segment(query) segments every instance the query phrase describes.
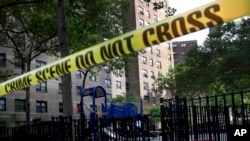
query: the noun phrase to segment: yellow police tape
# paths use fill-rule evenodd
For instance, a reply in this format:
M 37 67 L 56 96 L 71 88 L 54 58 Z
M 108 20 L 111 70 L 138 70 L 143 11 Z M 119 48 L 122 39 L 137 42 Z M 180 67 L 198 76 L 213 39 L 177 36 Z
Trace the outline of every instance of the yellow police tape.
M 71 72 L 84 68 L 91 67 L 109 60 L 121 55 L 130 54 L 139 51 L 148 46 L 151 46 L 159 43 L 164 42 L 183 35 L 198 31 L 208 27 L 212 27 L 231 20 L 245 16 L 250 14 L 250 0 L 216 0 L 216 1 L 197 8 L 184 13 L 161 21 L 143 28 L 129 32 L 120 36 L 99 44 L 93 46 L 63 58 L 47 65 L 34 70 L 9 80 L 0 84 L 0 96 L 10 93 L 15 91 L 41 82 L 49 79 L 58 77 Z

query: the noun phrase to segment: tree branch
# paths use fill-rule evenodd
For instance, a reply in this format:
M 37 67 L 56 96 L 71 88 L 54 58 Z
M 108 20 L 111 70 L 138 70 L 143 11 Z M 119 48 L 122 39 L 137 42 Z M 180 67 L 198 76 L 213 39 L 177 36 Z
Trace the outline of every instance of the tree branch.
M 45 1 L 43 0 L 39 0 L 27 1 L 23 1 L 17 0 L 12 2 L 11 2 L 1 5 L 0 4 L 0 9 L 8 7 L 17 6 L 18 5 L 25 4 L 40 3 Z

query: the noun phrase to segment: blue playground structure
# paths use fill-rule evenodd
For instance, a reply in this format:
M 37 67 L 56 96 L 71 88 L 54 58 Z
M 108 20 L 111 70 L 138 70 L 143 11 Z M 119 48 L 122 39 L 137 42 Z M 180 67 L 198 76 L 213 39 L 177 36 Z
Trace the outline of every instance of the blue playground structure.
M 112 104 L 108 105 L 108 102 L 106 90 L 101 86 L 95 86 L 97 87 L 87 88 L 82 90 L 80 94 L 81 98 L 80 101 L 81 113 L 81 120 L 85 123 L 81 126 L 86 127 L 88 123 L 89 124 L 88 128 L 83 128 L 85 129 L 84 133 L 90 136 L 92 133 L 93 135 L 93 141 L 98 141 L 97 132 L 101 130 L 102 131 L 104 135 L 108 136 L 110 138 L 117 138 L 118 136 L 122 137 L 127 136 L 137 136 L 137 133 L 133 130 L 132 132 L 132 129 L 138 129 L 141 133 L 142 138 L 144 138 L 144 129 L 143 122 L 139 120 L 138 119 L 138 114 L 136 105 L 132 103 L 119 104 L 119 105 Z M 93 103 L 92 109 L 90 113 L 90 122 L 86 123 L 86 116 L 84 110 L 84 97 L 86 97 L 87 96 L 91 96 L 92 98 L 92 105 Z M 97 107 L 96 106 L 96 98 L 101 98 L 99 97 L 104 97 L 104 103 L 102 103 L 101 108 L 102 113 L 100 118 L 96 112 Z M 122 122 L 123 119 L 128 119 L 128 118 L 132 119 L 132 126 Z M 111 127 L 112 122 L 116 119 L 117 119 L 121 120 L 121 125 L 112 125 Z M 140 113 L 142 116 L 143 112 L 142 102 L 141 103 Z M 97 124 L 100 123 L 96 121 L 102 121 L 101 124 Z M 146 134 L 149 131 L 145 131 Z M 119 128 L 116 127 L 119 126 Z

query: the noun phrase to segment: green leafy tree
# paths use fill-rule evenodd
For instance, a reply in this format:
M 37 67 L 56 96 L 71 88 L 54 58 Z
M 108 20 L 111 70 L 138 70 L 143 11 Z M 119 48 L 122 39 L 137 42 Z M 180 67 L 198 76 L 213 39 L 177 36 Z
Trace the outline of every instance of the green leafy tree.
M 96 0 L 92 1 L 80 1 L 78 2 L 68 1 L 67 6 L 67 31 L 68 33 L 69 45 L 74 53 L 78 51 L 89 47 L 93 45 L 104 41 L 112 38 L 127 31 L 127 27 L 125 13 L 128 8 L 128 1 L 120 0 L 122 1 L 105 0 L 99 1 L 101 0 Z M 93 67 L 87 68 L 80 70 L 83 75 L 82 87 L 84 89 L 87 76 L 90 72 L 91 75 L 98 75 L 98 72 L 105 66 L 109 66 L 111 71 L 127 69 L 131 66 L 131 62 L 129 56 L 121 56 L 123 57 L 118 57 L 108 62 Z
M 57 43 L 54 37 L 56 35 L 54 23 L 55 23 L 55 14 L 51 13 L 47 14 L 48 9 L 52 9 L 54 7 L 47 3 L 40 1 L 1 1 L 0 4 L 1 19 L 0 22 L 0 33 L 4 41 L 1 45 L 1 47 L 8 49 L 12 51 L 15 57 L 12 59 L 6 61 L 21 68 L 21 72 L 17 74 L 9 74 L 9 76 L 18 75 L 26 72 L 31 71 L 31 61 L 38 56 L 44 53 L 50 54 L 58 48 Z M 26 122 L 28 123 L 30 120 L 30 91 L 29 87 L 25 89 L 26 91 Z
M 191 50 L 186 55 L 186 61 L 183 63 L 177 65 L 174 70 L 174 75 L 176 87 L 176 93 L 179 95 L 185 95 L 196 96 L 211 95 L 225 93 L 229 93 L 232 91 L 239 91 L 249 89 L 249 85 L 250 81 L 249 77 L 250 75 L 249 71 L 250 65 L 249 60 L 249 56 L 250 48 L 249 50 L 250 35 L 249 31 L 250 27 L 250 17 L 246 17 L 239 20 L 235 21 L 224 24 L 217 27 L 213 33 L 209 34 L 202 46 L 199 46 Z
M 152 106 L 150 110 L 149 108 L 150 118 L 149 119 L 150 123 L 151 123 L 155 124 L 160 122 L 161 120 L 160 108 L 155 106 Z
M 127 92 L 122 95 L 118 96 L 114 98 L 109 99 L 109 102 L 114 104 L 118 104 L 131 103 L 135 103 L 139 101 L 139 99 L 133 91 L 129 91 Z

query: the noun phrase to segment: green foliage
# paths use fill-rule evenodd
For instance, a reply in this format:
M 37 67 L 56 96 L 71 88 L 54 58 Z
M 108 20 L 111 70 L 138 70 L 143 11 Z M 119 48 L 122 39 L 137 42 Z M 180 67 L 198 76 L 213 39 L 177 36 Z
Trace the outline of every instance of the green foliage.
M 127 92 L 122 95 L 118 96 L 114 98 L 109 99 L 109 102 L 115 104 L 131 103 L 134 103 L 139 101 L 139 99 L 136 95 L 135 92 L 131 91 L 129 91 Z
M 149 119 L 150 123 L 157 123 L 161 121 L 161 118 L 160 107 L 153 106 L 152 108 L 151 106 L 150 112 L 149 110 L 150 115 Z
M 248 17 L 234 22 L 230 22 L 217 27 L 213 33 L 209 34 L 203 45 L 195 48 L 191 50 L 186 55 L 186 61 L 183 63 L 177 65 L 173 71 L 174 73 L 176 85 L 176 91 L 177 95 L 196 95 L 215 94 L 228 93 L 232 91 L 239 91 L 249 89 L 250 79 L 250 61 L 249 63 L 250 57 L 249 56 L 250 50 L 249 46 L 250 42 L 250 18 Z

